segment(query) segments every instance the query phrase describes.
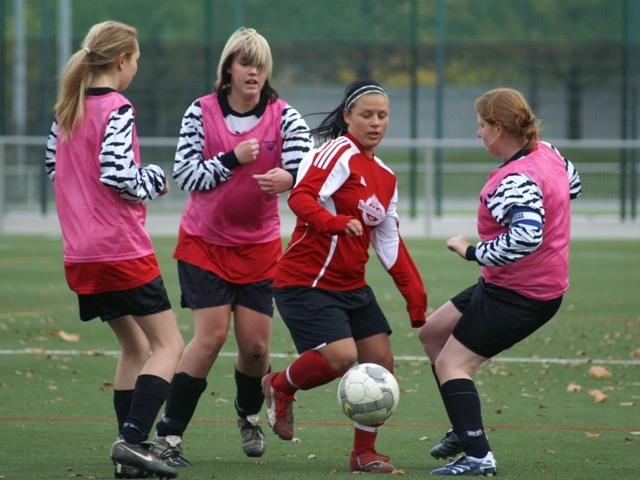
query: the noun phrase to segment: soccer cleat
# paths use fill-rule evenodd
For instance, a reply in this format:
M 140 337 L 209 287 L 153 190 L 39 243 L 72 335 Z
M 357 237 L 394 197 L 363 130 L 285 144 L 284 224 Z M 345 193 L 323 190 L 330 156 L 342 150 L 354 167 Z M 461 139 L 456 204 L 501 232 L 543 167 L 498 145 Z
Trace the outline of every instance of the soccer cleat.
M 122 475 L 122 466 L 138 468 L 141 475 L 146 475 L 163 479 L 171 479 L 177 477 L 177 471 L 173 468 L 165 464 L 161 459 L 157 457 L 153 451 L 153 445 L 149 442 L 143 442 L 139 444 L 134 444 L 126 442 L 123 437 L 119 436 L 111 448 L 110 455 L 112 460 L 116 466 L 116 475 L 118 472 L 118 465 L 121 465 L 120 472 Z M 130 469 L 125 469 L 125 473 L 132 473 Z M 137 478 L 146 478 L 143 476 Z
M 488 452 L 484 458 L 480 459 L 468 456 L 462 456 L 453 462 L 448 464 L 443 467 L 436 469 L 431 472 L 432 475 L 440 475 L 451 476 L 455 475 L 492 476 L 497 475 L 497 464 L 493 455 L 492 452 Z
M 114 477 L 117 479 L 139 479 L 152 478 L 155 476 L 153 474 L 145 470 L 133 466 L 116 463 L 115 468 Z
M 249 457 L 259 457 L 264 454 L 266 446 L 264 433 L 259 425 L 259 417 L 256 413 L 255 415 L 249 415 L 245 418 L 238 416 L 237 419 L 237 423 L 241 433 L 244 453 Z
M 435 445 L 430 452 L 431 456 L 437 459 L 445 459 L 453 457 L 463 452 L 458 436 L 450 428 L 439 444 Z
M 168 435 L 165 437 L 160 437 L 156 434 L 153 439 L 152 443 L 155 455 L 156 455 L 169 466 L 174 467 L 186 467 L 192 464 L 183 456 L 182 449 L 180 444 L 182 440 L 180 436 L 174 435 Z
M 293 437 L 293 403 L 296 399 L 292 396 L 275 390 L 272 386 L 272 381 L 276 373 L 269 373 L 262 378 L 262 387 L 267 407 L 268 422 L 274 433 L 284 440 L 291 440 Z
M 396 471 L 396 469 L 389 461 L 390 458 L 373 450 L 374 451 L 368 451 L 357 456 L 352 456 L 350 459 L 350 471 L 353 472 L 378 473 L 392 473 Z

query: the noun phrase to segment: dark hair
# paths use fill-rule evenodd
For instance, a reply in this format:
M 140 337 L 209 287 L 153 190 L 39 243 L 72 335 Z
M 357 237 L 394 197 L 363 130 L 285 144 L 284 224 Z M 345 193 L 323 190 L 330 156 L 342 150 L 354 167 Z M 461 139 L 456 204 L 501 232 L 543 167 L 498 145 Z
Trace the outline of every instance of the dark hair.
M 345 107 L 350 111 L 357 100 L 360 96 L 371 93 L 378 93 L 387 96 L 387 94 L 383 87 L 377 82 L 371 79 L 363 79 L 354 81 L 345 88 L 344 96 L 340 104 L 324 118 L 318 127 L 311 129 L 312 136 L 322 142 L 328 140 L 336 138 L 342 135 L 347 131 L 348 127 L 344 120 L 343 113 Z

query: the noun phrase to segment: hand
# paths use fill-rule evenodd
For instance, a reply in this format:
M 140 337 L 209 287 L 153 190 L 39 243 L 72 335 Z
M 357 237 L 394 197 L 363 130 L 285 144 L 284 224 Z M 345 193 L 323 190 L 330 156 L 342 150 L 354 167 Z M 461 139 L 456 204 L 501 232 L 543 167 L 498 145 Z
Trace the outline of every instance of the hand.
M 265 173 L 253 175 L 253 179 L 257 181 L 261 189 L 268 194 L 278 194 L 286 191 L 291 188 L 293 181 L 292 174 L 281 168 L 274 168 Z
M 253 138 L 240 143 L 234 148 L 234 152 L 240 164 L 246 164 L 256 160 L 259 153 L 259 143 L 257 139 Z
M 455 252 L 464 259 L 466 259 L 466 254 L 467 248 L 471 245 L 469 241 L 462 235 L 458 235 L 448 239 L 446 243 L 448 249 Z
M 167 181 L 164 186 L 163 188 L 159 194 L 159 196 L 162 196 L 168 193 L 170 189 L 169 182 Z
M 348 222 L 346 226 L 345 233 L 349 236 L 361 236 L 363 232 L 363 228 L 361 223 L 358 219 L 353 218 L 348 221 Z

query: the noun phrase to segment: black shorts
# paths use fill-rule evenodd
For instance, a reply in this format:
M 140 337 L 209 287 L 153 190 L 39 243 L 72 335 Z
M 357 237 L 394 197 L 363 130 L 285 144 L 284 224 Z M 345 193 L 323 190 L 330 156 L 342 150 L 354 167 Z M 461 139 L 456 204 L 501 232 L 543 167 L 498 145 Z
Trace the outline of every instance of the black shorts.
M 562 296 L 552 300 L 544 301 L 531 299 L 513 291 L 487 283 L 481 278 L 477 284 L 468 288 L 450 300 L 462 315 L 452 333 L 457 340 L 475 353 L 484 357 L 490 358 L 511 347 L 531 334 L 550 320 L 558 310 L 562 301 Z
M 381 333 L 391 334 L 392 330 L 370 287 L 367 286 L 353 291 L 335 291 L 317 288 L 301 287 L 288 287 L 275 290 L 276 305 L 280 314 L 289 330 L 298 353 L 313 349 L 347 338 L 352 338 L 356 341 Z
M 125 315 L 144 316 L 155 314 L 171 309 L 170 301 L 161 276 L 159 276 L 153 280 L 139 287 L 121 291 L 113 291 L 95 294 L 78 294 L 78 300 L 80 317 L 82 321 L 88 321 L 98 317 L 103 321 L 108 321 Z
M 273 297 L 273 279 L 243 284 L 239 284 L 228 282 L 210 271 L 188 263 L 178 260 L 178 270 L 181 293 L 181 308 L 200 309 L 228 305 L 238 305 L 272 317 L 274 312 Z

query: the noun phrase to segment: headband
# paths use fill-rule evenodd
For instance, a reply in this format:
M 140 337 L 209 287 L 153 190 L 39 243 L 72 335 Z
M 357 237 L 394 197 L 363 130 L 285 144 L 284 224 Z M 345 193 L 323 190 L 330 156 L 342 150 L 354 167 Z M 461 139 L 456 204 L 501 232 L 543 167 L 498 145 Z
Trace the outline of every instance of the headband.
M 91 55 L 91 49 L 90 51 L 89 47 L 85 47 L 83 48 L 85 52 L 89 55 Z
M 367 94 L 375 93 L 384 95 L 388 99 L 387 93 L 382 87 L 375 85 L 366 85 L 359 88 L 352 93 L 345 101 L 345 108 L 348 110 L 353 104 L 356 100 L 363 96 Z

